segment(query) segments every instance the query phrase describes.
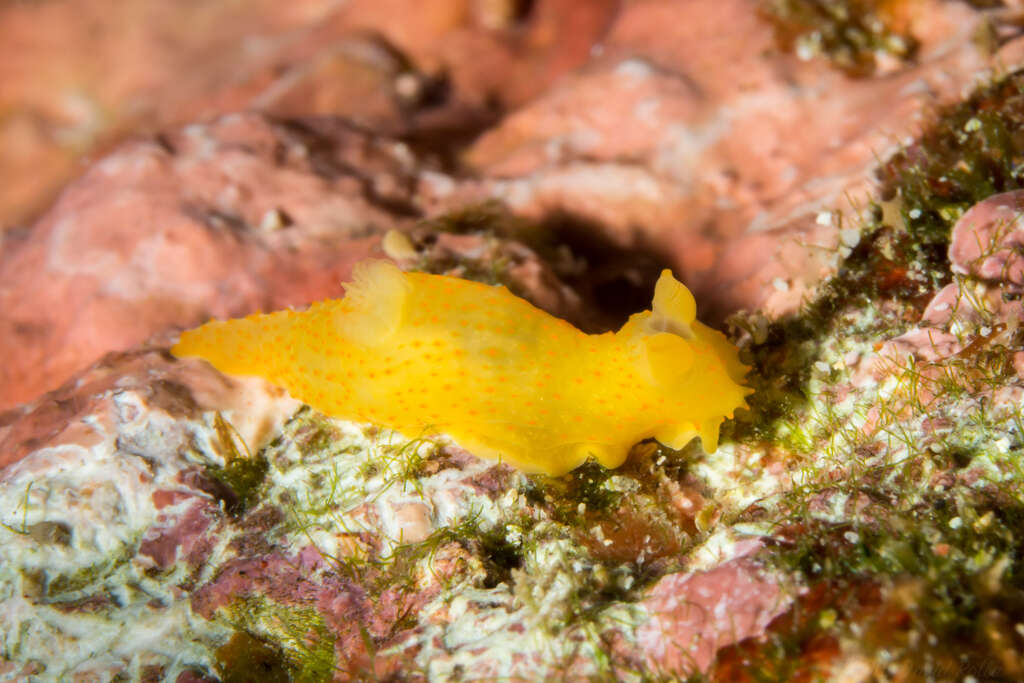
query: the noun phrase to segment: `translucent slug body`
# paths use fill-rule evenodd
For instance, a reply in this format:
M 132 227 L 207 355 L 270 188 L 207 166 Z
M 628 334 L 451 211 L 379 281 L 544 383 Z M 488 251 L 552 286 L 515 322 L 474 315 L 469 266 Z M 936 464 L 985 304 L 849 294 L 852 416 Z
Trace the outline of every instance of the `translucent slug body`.
M 284 311 L 210 323 L 184 333 L 172 351 L 178 357 L 199 356 L 225 373 L 262 376 L 319 411 L 332 416 L 394 428 L 405 434 L 446 433 L 473 454 L 510 463 L 526 471 L 560 476 L 592 456 L 609 469 L 621 465 L 633 444 L 650 436 L 676 450 L 698 435 L 706 451 L 716 450 L 722 419 L 732 416 L 750 390 L 740 385 L 746 369 L 726 336 L 695 321 L 696 307 L 692 294 L 665 269 L 655 289 L 653 310 L 634 314 L 618 332 L 588 335 L 513 295 L 507 289 L 444 276 L 403 272 L 387 261 L 365 261 L 357 265 L 343 299 L 315 303 L 305 312 Z

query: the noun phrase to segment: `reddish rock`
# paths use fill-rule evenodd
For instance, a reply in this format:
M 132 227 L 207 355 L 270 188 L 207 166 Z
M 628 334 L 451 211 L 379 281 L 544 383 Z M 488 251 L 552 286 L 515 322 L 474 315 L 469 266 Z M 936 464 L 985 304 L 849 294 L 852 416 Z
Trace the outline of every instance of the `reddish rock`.
M 433 136 L 428 131 L 447 131 L 457 139 L 495 117 L 498 109 L 526 101 L 587 58 L 592 44 L 606 29 L 617 4 L 611 0 L 583 3 L 566 0 L 544 0 L 531 3 L 449 0 L 425 3 L 408 0 L 333 2 L 310 0 L 285 3 L 269 2 L 180 4 L 85 0 L 73 2 L 5 3 L 0 9 L 0 174 L 7 180 L 0 188 L 0 229 L 35 215 L 75 171 L 80 156 L 104 148 L 133 130 L 155 130 L 240 109 L 258 110 L 279 115 L 341 114 L 374 129 Z
M 338 666 L 341 671 L 365 671 L 371 659 L 361 635 L 361 628 L 374 608 L 364 591 L 359 587 L 332 576 L 309 577 L 295 559 L 272 555 L 230 561 L 221 567 L 215 580 L 199 588 L 191 597 L 192 609 L 209 620 L 221 609 L 248 598 L 271 602 L 285 608 L 291 607 L 306 608 L 313 606 L 338 639 L 334 649 L 339 659 Z
M 102 447 L 112 431 L 115 435 L 123 422 L 137 420 L 145 410 L 125 398 L 135 395 L 146 410 L 157 410 L 177 418 L 195 418 L 212 407 L 222 412 L 237 412 L 231 424 L 253 448 L 260 446 L 267 434 L 277 428 L 289 410 L 298 405 L 279 390 L 271 389 L 261 380 L 228 378 L 202 363 L 173 361 L 165 350 L 143 349 L 132 352 L 110 354 L 56 390 L 21 408 L 0 414 L 0 468 L 6 468 L 33 452 L 45 449 L 60 449 L 70 444 L 77 448 Z M 201 488 L 183 477 L 174 479 L 175 499 L 194 496 Z M 168 483 L 154 489 L 149 498 L 155 509 L 161 509 L 167 500 L 161 492 L 170 487 Z M 164 434 L 167 449 L 179 447 L 176 437 L 187 438 L 182 433 Z
M 121 373 L 136 370 L 147 372 L 149 367 L 160 362 L 158 354 L 153 351 L 111 355 L 77 378 L 75 382 L 51 393 L 39 404 L 0 414 L 0 467 L 6 467 L 17 462 L 32 451 L 65 443 L 74 443 L 86 447 L 102 443 L 103 437 L 97 430 L 84 424 L 84 419 L 102 411 L 117 383 L 125 381 Z M 167 382 L 168 377 L 157 374 L 152 378 L 154 386 L 146 392 L 153 396 L 161 395 L 165 398 L 175 394 L 173 381 Z M 191 412 L 195 410 L 195 403 L 188 397 L 179 404 L 182 411 Z
M 189 571 L 201 567 L 213 549 L 212 536 L 230 529 L 224 509 L 201 488 L 187 485 L 179 475 L 203 463 L 217 467 L 219 455 L 204 431 L 208 428 L 202 412 L 211 403 L 226 414 L 250 443 L 261 446 L 259 433 L 279 429 L 283 417 L 275 406 L 259 406 L 244 397 L 249 381 L 235 382 L 197 364 L 174 362 L 165 352 L 142 351 L 111 355 L 35 405 L 4 415 L 0 423 L 0 495 L 5 496 L 4 566 L 20 563 L 30 580 L 16 598 L 75 622 L 88 613 L 89 630 L 73 635 L 59 626 L 18 641 L 36 653 L 27 659 L 7 653 L 1 659 L 40 661 L 44 677 L 74 680 L 108 679 L 141 661 L 148 672 L 160 667 L 208 669 L 209 655 L 196 653 L 181 599 L 191 580 L 176 571 L 179 562 Z M 157 508 L 157 491 L 174 491 L 184 502 Z M 8 627 L 25 616 L 7 606 L 0 610 Z M 80 643 L 103 656 L 78 658 L 73 654 Z M 120 611 L 107 627 L 95 620 Z M 167 584 L 156 592 L 142 586 L 165 580 Z M 15 506 L 22 505 L 22 515 L 13 520 Z M 295 403 L 284 401 L 289 413 Z
M 965 5 L 934 2 L 910 4 L 909 29 L 921 41 L 917 61 L 878 78 L 853 79 L 823 61 L 805 62 L 777 52 L 771 27 L 759 14 L 756 0 L 718 0 L 686 4 L 658 0 L 624 5 L 594 61 L 509 117 L 476 141 L 466 157 L 484 179 L 475 188 L 465 184 L 453 196 L 456 201 L 474 193 L 502 198 L 518 211 L 536 216 L 558 210 L 580 218 L 597 238 L 640 254 L 656 254 L 683 276 L 712 319 L 740 307 L 765 309 L 770 315 L 792 310 L 833 266 L 841 229 L 857 222 L 847 197 L 857 202 L 871 188 L 868 180 L 878 158 L 919 127 L 921 106 L 957 96 L 992 59 L 970 39 L 987 18 Z M 996 57 L 1013 63 L 1023 44 L 1017 40 Z M 823 211 L 847 213 L 845 222 L 830 214 Z
M 196 672 L 188 670 L 183 672 L 175 679 L 175 683 L 213 683 L 216 679 L 202 675 Z
M 1024 208 L 1024 191 L 1019 190 L 994 195 L 976 204 L 963 214 L 953 228 L 949 250 L 949 256 L 954 274 L 968 274 L 979 279 L 1002 284 L 1009 291 L 1021 292 L 1024 287 L 1024 258 L 1021 253 L 1024 242 L 1024 226 L 1021 219 Z
M 77 159 L 130 130 L 182 122 L 181 113 L 208 115 L 218 110 L 210 108 L 197 112 L 212 93 L 230 84 L 254 62 L 273 58 L 277 36 L 286 36 L 321 16 L 330 5 L 322 0 L 301 0 L 289 3 L 255 0 L 242 12 L 229 3 L 204 3 L 197 5 L 122 3 L 106 0 L 86 0 L 82 2 L 4 3 L 0 9 L 0 82 L 0 174 L 7 180 L 0 189 L 0 226 L 21 222 L 43 208 L 65 181 L 78 172 Z
M 153 504 L 158 511 L 164 507 L 173 506 L 189 498 L 188 494 L 181 491 L 165 490 L 161 489 L 154 492 L 152 496 Z
M 933 363 L 948 359 L 961 350 L 963 343 L 956 335 L 935 328 L 916 328 L 885 342 L 878 354 L 882 363 L 906 367 L 908 362 L 919 361 Z
M 865 434 L 872 434 L 891 420 L 910 416 L 910 405 L 929 405 L 942 391 L 940 380 L 946 376 L 947 370 L 937 364 L 955 357 L 964 348 L 964 343 L 955 335 L 942 329 L 930 327 L 919 327 L 881 343 L 877 352 L 859 360 L 852 377 L 852 385 L 858 389 L 882 382 L 888 377 L 913 378 L 903 384 L 902 390 L 893 393 L 885 404 L 885 412 L 879 403 L 868 407 L 867 418 L 861 428 Z
M 250 595 L 263 596 L 284 604 L 300 605 L 308 603 L 315 598 L 319 588 L 316 582 L 304 576 L 306 568 L 302 564 L 302 556 L 295 558 L 273 556 L 240 558 L 226 562 L 214 580 L 198 589 L 191 597 L 192 608 L 199 614 L 210 619 L 217 610 L 230 605 L 234 601 Z M 352 616 L 358 618 L 360 612 L 365 612 L 368 608 L 365 602 L 366 596 L 354 586 L 336 585 L 336 594 L 331 600 L 336 604 L 346 604 Z
M 945 286 L 929 301 L 922 315 L 921 324 L 950 330 L 953 324 L 960 326 L 956 329 L 972 329 L 1003 324 L 1015 328 L 1019 320 L 1024 319 L 1024 307 L 1018 299 L 1003 297 L 1004 291 L 1013 287 L 1012 283 L 987 283 L 967 280 L 955 282 Z
M 341 578 L 336 573 L 312 571 L 322 563 L 306 564 L 309 554 L 301 553 L 295 558 L 274 555 L 228 561 L 219 570 L 216 579 L 195 591 L 191 597 L 192 609 L 209 620 L 220 610 L 249 597 L 286 607 L 297 608 L 314 608 L 335 639 L 334 649 L 338 658 L 337 665 L 340 672 L 364 672 L 372 667 L 372 655 L 366 648 L 370 638 L 379 643 L 392 642 L 400 636 L 410 615 L 415 614 L 439 592 L 439 586 L 435 584 L 428 589 L 413 591 L 404 586 L 386 589 L 378 596 L 369 596 L 364 587 Z
M 258 310 L 274 310 L 340 294 L 351 265 L 372 252 L 379 239 L 374 234 L 399 220 L 396 215 L 411 214 L 403 151 L 336 123 L 302 125 L 278 123 L 258 115 L 231 115 L 208 125 L 188 127 L 151 142 L 134 142 L 92 166 L 33 227 L 0 253 L 0 351 L 6 360 L 0 371 L 0 408 L 9 407 L 55 387 L 71 373 L 108 351 L 127 349 L 163 329 L 193 326 L 211 317 L 232 317 Z
M 228 379 L 203 363 L 175 360 L 162 351 L 113 354 L 36 403 L 6 414 L 0 428 L 0 489 L 11 522 L 12 499 L 24 506 L 30 535 L 9 524 L 5 558 L 32 564 L 34 545 L 50 542 L 63 558 L 60 566 L 36 571 L 24 597 L 42 609 L 58 609 L 71 617 L 84 611 L 123 612 L 109 621 L 117 639 L 116 653 L 96 662 L 51 661 L 43 669 L 48 672 L 75 670 L 113 672 L 126 669 L 121 655 L 165 661 L 165 637 L 200 644 L 172 659 L 184 666 L 208 667 L 210 656 L 195 654 L 223 641 L 220 622 L 198 625 L 197 616 L 213 619 L 221 609 L 247 609 L 238 602 L 251 599 L 269 610 L 280 609 L 314 626 L 319 619 L 328 631 L 308 634 L 336 645 L 339 671 L 364 672 L 375 664 L 367 647 L 367 635 L 383 649 L 400 639 L 417 623 L 414 617 L 441 590 L 442 580 L 457 579 L 472 569 L 469 556 L 457 542 L 438 549 L 439 564 L 411 588 L 400 573 L 393 577 L 368 562 L 367 575 L 343 578 L 333 557 L 329 562 L 313 545 L 294 545 L 281 528 L 286 515 L 269 502 L 233 516 L 216 496 L 205 468 L 222 466 L 210 412 L 229 417 L 240 438 L 258 453 L 268 433 L 280 436 L 283 420 L 294 413 L 297 405 L 261 381 Z M 116 631 L 139 628 L 140 613 L 159 627 L 160 638 L 133 640 Z M 21 641 L 28 648 L 70 648 L 69 633 L 61 627 L 44 643 Z M 120 581 L 167 582 L 159 591 L 127 590 L 122 597 Z M 453 487 L 445 500 L 460 501 L 458 480 L 441 472 L 437 485 Z M 387 670 L 402 668 L 403 657 L 390 657 L 379 664 Z M 49 540 L 40 534 L 42 527 L 61 528 L 60 540 Z M 0 658 L 0 668 L 8 672 L 28 671 Z M 69 590 L 61 572 L 68 571 L 78 583 Z M 184 565 L 189 573 L 185 579 L 177 570 Z M 94 638 L 110 637 L 108 629 Z
M 720 649 L 745 639 L 762 635 L 772 619 L 785 612 L 789 605 L 775 580 L 766 577 L 751 558 L 747 557 L 726 562 L 708 571 L 683 574 L 671 574 L 661 578 L 648 593 L 642 604 L 652 617 L 638 628 L 637 640 L 646 657 L 647 666 L 653 671 L 685 677 L 708 669 Z
M 445 74 L 450 90 L 449 106 L 481 112 L 491 109 L 517 106 L 542 93 L 568 71 L 582 64 L 590 57 L 592 46 L 602 39 L 620 5 L 616 0 L 597 0 L 581 4 L 572 0 L 541 0 L 527 4 L 510 0 L 449 0 L 425 3 L 414 0 L 357 0 L 343 4 L 329 21 L 324 22 L 377 33 L 408 56 L 410 62 L 427 74 Z
M 205 533 L 215 518 L 219 517 L 216 506 L 207 501 L 200 501 L 190 506 L 183 514 L 179 512 L 171 516 L 166 516 L 149 529 L 143 537 L 139 546 L 138 554 L 151 558 L 155 566 L 161 570 L 166 570 L 174 566 L 179 559 L 186 560 L 191 567 L 199 566 L 206 558 L 212 548 L 212 543 Z
M 955 320 L 964 320 L 966 316 L 970 316 L 973 309 L 963 301 L 961 295 L 962 283 L 951 283 L 938 291 L 928 303 L 922 315 L 921 322 L 926 325 L 933 327 L 943 327 Z

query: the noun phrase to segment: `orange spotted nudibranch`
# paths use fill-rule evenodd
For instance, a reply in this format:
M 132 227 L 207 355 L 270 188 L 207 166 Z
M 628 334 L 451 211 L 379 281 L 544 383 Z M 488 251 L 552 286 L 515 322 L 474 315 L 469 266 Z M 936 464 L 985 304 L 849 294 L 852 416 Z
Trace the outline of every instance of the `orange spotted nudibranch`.
M 656 285 L 652 310 L 634 314 L 618 332 L 588 335 L 513 295 L 507 289 L 445 276 L 404 272 L 389 262 L 370 260 L 357 265 L 343 299 L 318 302 L 304 312 L 284 311 L 210 323 L 183 333 L 171 352 L 180 357 L 199 356 L 225 373 L 262 376 L 326 415 L 390 427 L 408 435 L 444 432 L 475 455 L 509 462 L 526 471 L 560 476 L 592 456 L 609 469 L 621 465 L 633 444 L 650 436 L 676 450 L 698 435 L 708 452 L 716 450 L 721 422 L 741 406 L 750 390 L 740 385 L 746 370 L 726 336 L 696 321 L 696 304 L 692 294 L 665 269 Z

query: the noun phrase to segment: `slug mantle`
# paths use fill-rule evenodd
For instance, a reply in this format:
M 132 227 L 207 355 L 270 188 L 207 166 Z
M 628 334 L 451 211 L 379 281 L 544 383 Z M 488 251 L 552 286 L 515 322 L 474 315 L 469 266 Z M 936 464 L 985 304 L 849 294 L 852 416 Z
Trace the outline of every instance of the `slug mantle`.
M 214 321 L 184 333 L 171 351 L 178 357 L 200 356 L 225 373 L 262 376 L 326 415 L 387 426 L 409 435 L 444 432 L 477 456 L 505 461 L 527 471 L 561 476 L 592 456 L 609 469 L 621 465 L 632 445 L 650 436 L 676 450 L 698 435 L 706 451 L 716 450 L 721 420 L 732 415 L 751 391 L 740 384 L 746 371 L 728 338 L 697 321 L 694 296 L 665 269 L 657 282 L 652 310 L 634 314 L 618 332 L 588 335 L 513 295 L 507 289 L 445 276 L 403 272 L 390 262 L 370 260 L 357 264 L 344 298 L 315 303 L 305 312 L 283 311 L 226 321 Z

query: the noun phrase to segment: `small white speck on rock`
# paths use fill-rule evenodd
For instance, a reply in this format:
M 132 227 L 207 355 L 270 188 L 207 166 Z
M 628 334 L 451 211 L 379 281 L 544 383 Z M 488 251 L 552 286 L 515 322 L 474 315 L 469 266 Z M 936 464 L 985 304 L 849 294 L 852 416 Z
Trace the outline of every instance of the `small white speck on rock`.
M 273 232 L 281 229 L 287 225 L 287 221 L 283 212 L 277 208 L 273 208 L 266 211 L 262 217 L 259 226 L 259 230 L 263 232 Z
M 649 76 L 653 71 L 651 66 L 645 60 L 633 58 L 625 60 L 618 65 L 615 70 L 616 74 L 636 78 L 643 78 Z
M 840 231 L 840 240 L 843 245 L 851 249 L 856 246 L 860 241 L 860 230 L 856 228 L 845 228 Z

